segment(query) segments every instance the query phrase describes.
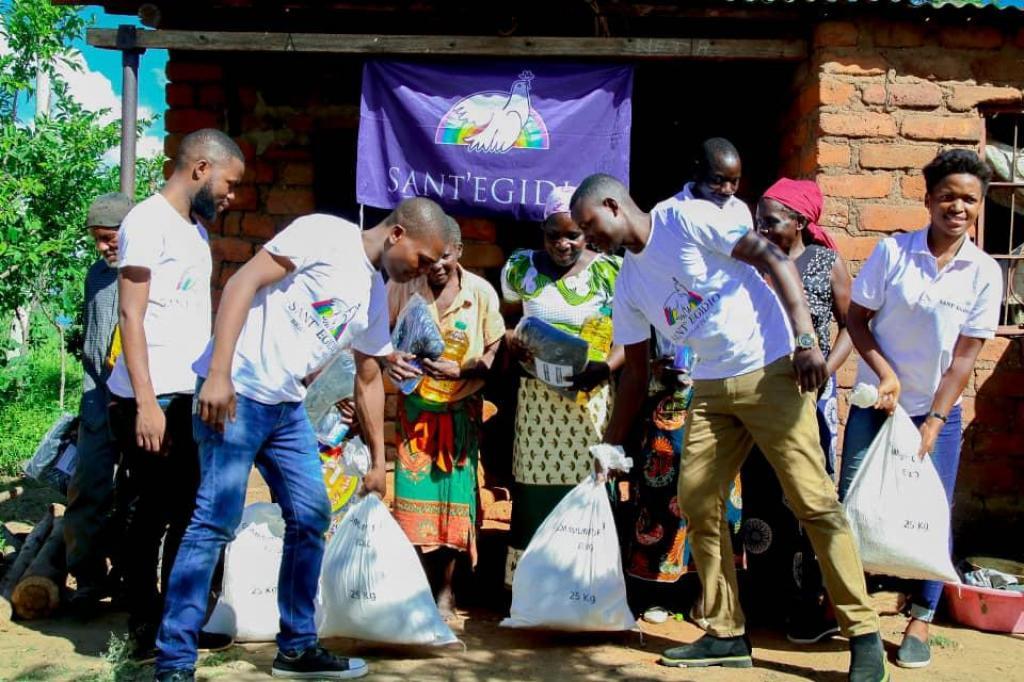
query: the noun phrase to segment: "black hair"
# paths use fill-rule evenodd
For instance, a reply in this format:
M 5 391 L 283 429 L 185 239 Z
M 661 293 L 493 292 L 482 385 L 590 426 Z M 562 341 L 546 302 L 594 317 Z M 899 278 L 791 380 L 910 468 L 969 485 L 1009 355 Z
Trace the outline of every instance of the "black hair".
M 449 223 L 450 217 L 446 215 L 439 205 L 431 199 L 420 197 L 414 197 L 402 201 L 389 215 L 385 222 L 390 226 L 401 225 L 410 236 L 417 239 L 422 237 L 435 236 L 447 239 L 449 232 Z
M 699 149 L 695 155 L 695 173 L 699 179 L 709 175 L 714 162 L 731 158 L 740 159 L 739 152 L 733 143 L 723 137 L 713 137 L 702 142 Z
M 923 169 L 927 192 L 930 194 L 941 181 L 948 176 L 956 174 L 967 174 L 975 176 L 981 183 L 983 193 L 992 179 L 992 170 L 974 151 L 965 149 L 952 149 L 940 153 L 930 162 Z
M 628 191 L 623 182 L 611 175 L 599 173 L 588 176 L 582 181 L 572 196 L 570 202 L 570 209 L 574 209 L 578 202 L 600 196 L 601 199 L 611 197 L 621 201 L 624 197 L 628 197 Z
M 210 128 L 205 128 L 187 134 L 180 143 L 175 163 L 176 168 L 183 168 L 201 159 L 205 159 L 215 164 L 222 163 L 230 158 L 234 158 L 244 163 L 244 155 L 237 143 L 230 137 L 222 131 Z

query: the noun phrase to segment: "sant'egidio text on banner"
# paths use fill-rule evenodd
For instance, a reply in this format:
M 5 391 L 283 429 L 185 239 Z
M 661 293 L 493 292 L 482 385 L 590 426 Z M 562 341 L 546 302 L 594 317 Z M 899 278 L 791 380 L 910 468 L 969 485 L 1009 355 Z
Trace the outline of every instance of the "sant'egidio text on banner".
M 591 173 L 608 173 L 628 183 L 633 72 L 631 67 L 505 61 L 426 65 L 389 61 L 370 61 L 364 67 L 358 142 L 357 201 L 386 209 L 411 196 L 425 196 L 436 200 L 451 213 L 469 215 L 506 214 L 520 220 L 540 220 L 547 196 L 555 186 L 575 185 Z

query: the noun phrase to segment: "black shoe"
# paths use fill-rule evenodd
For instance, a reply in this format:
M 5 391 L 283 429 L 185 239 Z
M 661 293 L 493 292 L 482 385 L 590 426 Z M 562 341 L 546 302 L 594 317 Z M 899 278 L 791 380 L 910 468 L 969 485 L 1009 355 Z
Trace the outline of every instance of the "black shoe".
M 931 661 L 931 653 L 929 644 L 911 635 L 905 635 L 901 645 L 898 650 L 896 658 L 896 664 L 901 667 L 911 669 L 927 667 Z
M 890 679 L 888 668 L 886 664 L 884 648 L 879 632 L 850 637 L 851 660 L 849 672 L 849 682 L 886 682 Z
M 79 620 L 91 620 L 100 614 L 102 608 L 101 604 L 104 599 L 109 596 L 109 591 L 102 586 L 97 585 L 79 586 L 68 600 L 68 610 L 72 617 Z
M 751 646 L 745 636 L 722 638 L 706 634 L 694 643 L 666 650 L 659 661 L 663 665 L 673 667 L 705 667 L 718 666 L 736 668 L 752 668 Z
M 805 645 L 814 644 L 833 637 L 840 631 L 835 619 L 823 616 L 821 608 L 794 616 L 787 624 L 786 637 L 792 643 Z
M 193 669 L 183 669 L 181 670 L 175 670 L 156 673 L 154 678 L 155 682 L 195 682 L 195 673 Z
M 365 676 L 368 672 L 368 667 L 364 659 L 337 657 L 318 644 L 301 652 L 290 654 L 279 651 L 272 665 L 272 676 L 293 679 L 351 679 Z
M 234 643 L 233 637 L 225 634 L 215 633 L 200 631 L 198 637 L 197 649 L 201 652 L 216 652 L 225 650 L 231 647 Z

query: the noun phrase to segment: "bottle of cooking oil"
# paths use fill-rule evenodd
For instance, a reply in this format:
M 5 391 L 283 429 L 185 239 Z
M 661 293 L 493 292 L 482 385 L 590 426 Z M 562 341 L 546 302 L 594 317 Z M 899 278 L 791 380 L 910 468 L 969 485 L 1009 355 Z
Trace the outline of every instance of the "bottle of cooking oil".
M 461 320 L 455 322 L 454 327 L 444 333 L 445 349 L 439 359 L 449 360 L 461 365 L 469 345 L 469 340 L 466 331 L 466 324 Z M 462 382 L 458 380 L 440 380 L 425 376 L 419 387 L 419 393 L 421 397 L 432 402 L 442 403 L 449 402 Z
M 613 326 L 610 307 L 602 306 L 598 313 L 585 320 L 581 330 L 580 337 L 589 343 L 588 360 L 592 362 L 602 362 L 606 360 L 611 349 L 613 332 Z

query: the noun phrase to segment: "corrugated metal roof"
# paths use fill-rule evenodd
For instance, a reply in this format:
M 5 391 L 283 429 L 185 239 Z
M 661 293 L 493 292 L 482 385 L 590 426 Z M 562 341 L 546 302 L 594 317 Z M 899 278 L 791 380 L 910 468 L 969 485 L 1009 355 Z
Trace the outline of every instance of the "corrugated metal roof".
M 750 4 L 758 2 L 769 4 L 775 3 L 780 4 L 792 4 L 796 2 L 809 3 L 819 2 L 823 4 L 858 4 L 862 5 L 879 4 L 898 4 L 902 1 L 914 7 L 937 7 L 974 8 L 993 7 L 999 9 L 1011 9 L 1024 10 L 1024 0 L 727 0 L 731 2 L 742 2 Z

